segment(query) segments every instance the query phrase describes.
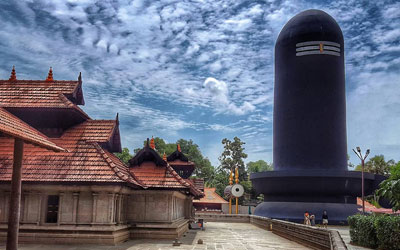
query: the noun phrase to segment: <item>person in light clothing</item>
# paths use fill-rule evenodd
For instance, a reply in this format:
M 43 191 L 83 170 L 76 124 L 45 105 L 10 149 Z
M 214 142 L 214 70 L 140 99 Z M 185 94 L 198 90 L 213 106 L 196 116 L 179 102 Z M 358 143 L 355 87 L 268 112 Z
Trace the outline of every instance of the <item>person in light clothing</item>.
M 311 226 L 315 226 L 315 215 L 313 214 L 309 216 L 311 217 L 310 218 Z
M 311 225 L 310 220 L 310 216 L 308 212 L 306 211 L 304 215 L 304 224 L 307 225 Z

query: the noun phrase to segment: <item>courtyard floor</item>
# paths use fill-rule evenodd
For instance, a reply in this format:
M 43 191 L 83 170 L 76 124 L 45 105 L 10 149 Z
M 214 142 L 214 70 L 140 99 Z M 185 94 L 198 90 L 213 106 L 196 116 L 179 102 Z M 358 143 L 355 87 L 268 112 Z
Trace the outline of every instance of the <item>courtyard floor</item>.
M 115 246 L 87 245 L 66 245 L 32 244 L 20 244 L 19 250 L 108 250 L 162 250 L 166 249 L 205 250 L 250 250 L 273 249 L 310 249 L 306 247 L 276 235 L 269 231 L 257 227 L 248 223 L 233 223 L 209 222 L 205 224 L 206 230 L 202 231 L 198 230 L 190 230 L 185 236 L 180 238 L 182 245 L 178 247 L 172 247 L 172 240 L 130 240 Z M 203 239 L 203 245 L 197 244 L 198 239 Z M 4 242 L 0 247 L 1 250 L 5 250 Z

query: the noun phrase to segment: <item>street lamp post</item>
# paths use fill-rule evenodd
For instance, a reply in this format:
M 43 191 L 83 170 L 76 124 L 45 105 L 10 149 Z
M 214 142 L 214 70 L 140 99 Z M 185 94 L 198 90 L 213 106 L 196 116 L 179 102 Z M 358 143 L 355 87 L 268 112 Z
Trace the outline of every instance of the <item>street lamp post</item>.
M 353 149 L 352 149 L 354 153 L 358 156 L 361 161 L 362 171 L 362 208 L 363 214 L 365 214 L 365 210 L 364 193 L 364 170 L 365 160 L 369 154 L 370 153 L 370 149 L 367 149 L 365 154 L 363 157 L 362 155 L 360 147 L 356 147 L 357 151 Z

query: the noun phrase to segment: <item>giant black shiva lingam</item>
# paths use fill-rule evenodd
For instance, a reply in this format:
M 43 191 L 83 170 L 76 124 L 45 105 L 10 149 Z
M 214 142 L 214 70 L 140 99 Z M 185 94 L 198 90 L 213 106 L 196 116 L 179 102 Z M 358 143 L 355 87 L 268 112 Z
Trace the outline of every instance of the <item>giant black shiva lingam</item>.
M 327 210 L 330 223 L 346 223 L 348 216 L 357 212 L 356 196 L 361 196 L 361 172 L 347 171 L 346 113 L 344 55 L 344 44 L 342 32 L 335 20 L 325 12 L 318 10 L 307 10 L 293 17 L 283 28 L 277 40 L 275 47 L 275 71 L 273 137 L 273 159 L 274 171 L 251 174 L 251 180 L 258 193 L 264 194 L 264 202 L 256 207 L 255 215 L 301 222 L 305 211 L 315 214 L 317 219 L 321 218 L 323 210 Z M 371 193 L 382 179 L 368 172 L 365 176 L 365 194 Z

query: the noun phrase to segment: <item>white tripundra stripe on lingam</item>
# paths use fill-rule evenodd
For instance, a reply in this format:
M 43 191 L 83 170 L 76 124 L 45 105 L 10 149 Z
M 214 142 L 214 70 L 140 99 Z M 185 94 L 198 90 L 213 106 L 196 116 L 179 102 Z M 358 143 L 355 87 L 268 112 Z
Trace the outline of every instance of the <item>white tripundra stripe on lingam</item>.
M 314 55 L 319 54 L 331 55 L 336 56 L 340 56 L 340 44 L 332 42 L 326 41 L 310 41 L 306 42 L 298 43 L 296 45 L 296 56 Z
M 322 43 L 322 44 L 327 45 L 338 47 L 340 48 L 341 47 L 340 44 L 334 42 L 326 41 L 306 41 L 308 42 L 304 42 L 298 43 L 297 42 L 296 47 L 301 47 L 311 45 L 318 45 Z

